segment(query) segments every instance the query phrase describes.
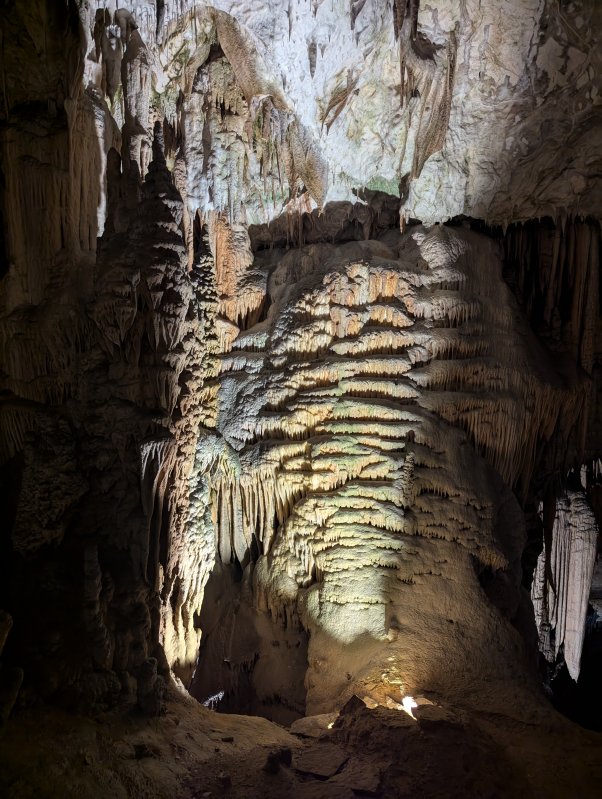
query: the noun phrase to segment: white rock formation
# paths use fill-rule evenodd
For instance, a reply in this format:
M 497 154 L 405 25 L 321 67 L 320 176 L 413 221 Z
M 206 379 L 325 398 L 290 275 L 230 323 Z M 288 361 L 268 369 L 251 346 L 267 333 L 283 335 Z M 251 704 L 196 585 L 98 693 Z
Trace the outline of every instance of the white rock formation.
M 379 698 L 389 682 L 402 681 L 408 690 L 453 690 L 478 673 L 497 680 L 504 668 L 496 648 L 495 666 L 488 648 L 492 639 L 514 652 L 511 628 L 484 602 L 476 574 L 491 573 L 509 589 L 501 603 L 512 618 L 519 602 L 521 527 L 519 507 L 497 474 L 510 484 L 529 484 L 537 442 L 547 437 L 561 415 L 568 431 L 584 413 L 584 383 L 561 388 L 552 362 L 518 319 L 509 290 L 502 282 L 491 242 L 465 231 L 439 228 L 402 235 L 391 231 L 376 241 L 310 245 L 287 253 L 278 249 L 255 257 L 254 269 L 263 271 L 269 309 L 264 319 L 244 327 L 221 356 L 217 425 L 230 454 L 206 465 L 216 530 L 218 563 L 240 562 L 257 610 L 288 627 L 302 627 L 309 632 L 308 702 L 313 711 L 324 711 L 358 688 Z M 432 624 L 445 626 L 433 647 Z M 221 306 L 241 318 L 226 295 Z M 465 652 L 458 630 L 472 642 Z
M 598 528 L 594 515 L 583 493 L 569 491 L 557 501 L 550 549 L 543 550 L 538 561 L 532 588 L 532 596 L 540 639 L 540 649 L 549 662 L 554 662 L 562 649 L 569 674 L 576 681 L 579 676 L 587 609 L 596 559 Z
M 165 0 L 161 19 L 157 21 L 155 3 L 127 2 L 113 19 L 112 4 L 97 0 L 81 8 L 83 25 L 90 31 L 86 76 L 113 98 L 119 58 L 124 50 L 124 74 L 130 75 L 133 49 L 144 48 L 145 77 L 137 81 L 137 104 L 151 102 L 153 114 L 165 115 L 183 133 L 182 154 L 186 164 L 189 211 L 226 210 L 234 222 L 244 210 L 248 221 L 265 221 L 282 208 L 289 192 L 304 185 L 315 202 L 353 198 L 352 190 L 367 187 L 401 195 L 404 218 L 415 217 L 428 224 L 462 214 L 502 223 L 549 214 L 554 217 L 569 210 L 600 216 L 602 205 L 598 146 L 601 125 L 600 6 L 595 0 L 580 0 L 561 7 L 545 0 L 522 0 L 498 3 L 473 0 L 460 4 L 446 0 L 380 0 L 317 2 L 306 0 L 279 0 L 268 7 L 239 0 L 216 0 L 212 5 L 184 0 Z M 214 74 L 220 62 L 209 68 L 215 102 L 223 104 L 222 121 L 226 129 L 218 136 L 210 102 L 203 112 L 193 100 L 199 89 L 199 70 L 217 42 L 228 64 L 220 79 Z M 206 164 L 208 123 L 211 130 L 211 166 Z M 258 179 L 265 187 L 260 197 L 249 184 Z M 129 133 L 128 94 L 124 83 L 126 129 Z M 144 114 L 135 119 L 144 128 Z

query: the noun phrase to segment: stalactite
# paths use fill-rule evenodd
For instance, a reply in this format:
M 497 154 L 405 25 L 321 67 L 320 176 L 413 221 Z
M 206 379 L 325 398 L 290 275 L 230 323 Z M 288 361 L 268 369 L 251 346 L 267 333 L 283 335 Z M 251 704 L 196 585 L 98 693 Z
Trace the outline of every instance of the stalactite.
M 588 374 L 592 373 L 595 353 L 594 337 L 599 311 L 599 289 L 600 229 L 597 222 L 566 219 L 561 223 L 549 220 L 539 223 L 534 222 L 510 228 L 504 240 L 508 276 L 516 285 L 519 297 L 535 329 L 554 350 L 568 352 Z
M 584 495 L 573 491 L 569 491 L 556 502 L 552 534 L 538 560 L 532 588 L 532 595 L 539 634 L 540 650 L 549 662 L 553 664 L 561 652 L 571 677 L 577 682 L 579 675 L 587 609 L 597 550 L 598 527 L 591 509 Z

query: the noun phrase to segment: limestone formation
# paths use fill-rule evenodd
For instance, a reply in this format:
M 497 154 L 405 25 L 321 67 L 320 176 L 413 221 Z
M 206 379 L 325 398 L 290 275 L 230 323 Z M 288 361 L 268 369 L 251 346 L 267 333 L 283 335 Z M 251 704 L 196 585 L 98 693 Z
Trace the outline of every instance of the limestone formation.
M 598 529 L 594 516 L 583 495 L 571 492 L 557 503 L 550 551 L 543 550 L 538 561 L 532 591 L 536 618 L 540 639 L 540 651 L 553 663 L 561 648 L 569 673 L 574 680 L 578 680 L 585 627 L 586 614 L 596 556 Z
M 247 790 L 235 767 L 237 752 L 258 762 L 248 795 L 314 795 L 326 780 L 333 796 L 360 792 L 393 797 L 442 787 L 422 772 L 408 777 L 410 753 L 460 746 L 467 760 L 508 753 L 508 795 L 544 795 L 553 781 L 547 760 L 566 730 L 545 703 L 543 682 L 559 704 L 560 673 L 580 692 L 579 673 L 600 633 L 599 522 L 602 517 L 601 177 L 602 5 L 595 0 L 276 0 L 267 4 L 245 0 L 11 0 L 0 7 L 0 503 L 0 722 L 46 706 L 110 719 L 111 739 L 90 750 L 111 752 L 120 784 L 100 772 L 80 782 L 98 795 L 154 794 L 146 781 L 156 779 L 164 795 L 199 796 L 198 761 L 213 774 L 210 790 Z M 134 760 L 164 757 L 166 717 L 174 707 L 206 736 L 193 759 L 178 734 L 171 773 L 131 776 L 114 747 L 125 713 L 159 717 L 139 724 L 149 739 L 130 741 Z M 301 745 L 263 720 L 232 722 L 232 729 L 262 736 L 268 748 L 234 739 L 222 718 L 219 740 L 210 736 L 210 711 L 190 709 L 190 694 L 211 710 L 260 715 L 309 734 Z M 478 789 L 446 754 L 439 765 L 465 796 Z M 509 741 L 514 724 L 525 724 L 523 755 Z M 490 767 L 492 792 L 500 794 L 504 767 Z M 371 730 L 384 750 L 361 752 Z M 180 783 L 173 776 L 184 760 L 188 770 Z
M 510 652 L 514 646 L 510 626 L 484 606 L 470 618 L 462 611 L 463 602 L 477 608 L 482 592 L 477 578 L 487 573 L 499 587 L 497 601 L 503 615 L 514 619 L 520 603 L 522 523 L 518 503 L 503 484 L 530 486 L 538 448 L 551 434 L 577 437 L 585 410 L 586 384 L 583 379 L 563 388 L 560 374 L 524 325 L 517 327 L 515 302 L 501 280 L 501 265 L 490 242 L 460 230 L 439 228 L 410 234 L 388 233 L 379 241 L 313 245 L 286 253 L 275 250 L 255 262 L 264 265 L 269 309 L 265 319 L 242 331 L 222 358 L 217 423 L 233 465 L 211 480 L 219 564 L 239 563 L 258 612 L 268 612 L 274 622 L 310 632 L 306 682 L 311 712 L 328 712 L 354 690 L 384 698 L 387 691 L 436 689 L 452 691 L 486 671 L 491 639 Z M 455 631 L 445 638 L 445 651 L 430 647 L 431 629 L 442 617 Z M 429 584 L 437 578 L 449 584 L 442 606 Z M 499 679 L 503 660 L 496 652 L 489 679 Z M 480 656 L 462 647 L 462 636 L 470 637 Z M 260 662 L 275 656 L 262 652 Z

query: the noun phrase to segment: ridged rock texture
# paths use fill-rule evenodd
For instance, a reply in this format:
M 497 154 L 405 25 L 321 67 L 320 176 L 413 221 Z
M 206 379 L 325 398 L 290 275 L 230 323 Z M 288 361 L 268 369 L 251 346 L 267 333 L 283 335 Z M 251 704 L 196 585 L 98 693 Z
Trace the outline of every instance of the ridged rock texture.
M 582 495 L 570 492 L 557 503 L 552 536 L 551 551 L 543 550 L 539 558 L 533 584 L 532 595 L 540 639 L 540 650 L 552 664 L 562 646 L 566 665 L 572 678 L 578 680 L 585 627 L 585 622 L 595 562 L 598 530 L 594 516 Z M 554 570 L 550 575 L 546 568 L 549 564 Z
M 33 0 L 2 4 L 0 72 L 0 448 L 2 533 L 0 537 L 1 716 L 7 715 L 19 692 L 24 704 L 42 696 L 91 712 L 126 697 L 147 713 L 159 713 L 165 683 L 176 678 L 209 705 L 285 720 L 338 708 L 353 692 L 397 709 L 403 694 L 431 691 L 472 704 L 505 707 L 509 689 L 537 695 L 535 608 L 542 652 L 577 678 L 601 513 L 600 296 L 602 6 L 594 0 L 465 0 L 280 0 L 276 2 L 163 0 Z
M 492 242 L 462 229 L 437 227 L 429 232 L 388 232 L 377 241 L 314 245 L 287 252 L 275 250 L 254 260 L 265 269 L 269 302 L 266 319 L 241 332 L 221 361 L 217 427 L 227 446 L 227 470 L 210 467 L 220 562 L 239 564 L 250 600 L 277 623 L 309 631 L 307 702 L 313 712 L 326 712 L 361 685 L 375 700 L 420 690 L 459 691 L 483 679 L 508 679 L 516 653 L 518 636 L 502 618 L 515 619 L 519 609 L 524 522 L 519 505 L 507 485 L 530 486 L 538 446 L 556 436 L 568 454 L 585 412 L 585 381 L 576 377 L 568 384 L 519 317 L 512 295 L 501 279 L 501 263 Z M 286 656 L 280 648 L 263 654 L 257 668 L 275 663 L 259 681 L 271 682 Z M 229 666 L 250 669 L 246 649 Z M 236 617 L 222 634 L 236 638 Z M 500 612 L 488 606 L 481 583 Z

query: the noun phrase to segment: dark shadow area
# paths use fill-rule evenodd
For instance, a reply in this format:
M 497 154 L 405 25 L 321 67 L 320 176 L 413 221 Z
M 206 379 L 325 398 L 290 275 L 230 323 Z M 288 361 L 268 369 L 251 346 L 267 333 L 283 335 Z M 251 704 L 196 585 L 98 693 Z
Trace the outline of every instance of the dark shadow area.
M 254 608 L 251 590 L 252 566 L 248 566 L 243 573 L 239 562 L 234 559 L 230 565 L 216 564 L 205 589 L 199 624 L 203 632 L 198 661 L 189 691 L 198 701 L 219 712 L 262 716 L 286 726 L 305 714 L 305 692 L 304 679 L 307 668 L 308 634 L 299 626 L 289 622 L 288 626 L 278 620 L 274 622 L 269 615 Z
M 10 615 L 12 624 L 3 649 L 0 643 L 0 718 L 8 714 L 17 695 L 8 697 L 4 679 L 11 670 L 22 670 L 23 682 L 18 702 L 24 706 L 54 694 L 68 703 L 69 686 L 77 680 L 90 654 L 82 644 L 84 628 L 81 610 L 83 599 L 85 534 L 75 521 L 86 487 L 70 402 L 81 352 L 86 346 L 80 336 L 83 309 L 76 291 L 89 281 L 91 252 L 96 242 L 96 203 L 100 197 L 102 176 L 92 168 L 102 160 L 93 116 L 78 115 L 75 104 L 90 104 L 82 82 L 85 37 L 76 0 L 61 3 L 48 0 L 36 4 L 1 3 L 3 95 L 0 132 L 2 160 L 0 167 L 0 276 L 5 293 L 3 327 L 6 332 L 1 372 L 6 389 L 0 398 L 0 413 L 18 435 L 3 433 L 0 448 L 0 610 Z M 62 336 L 60 347 L 52 346 Z
M 286 211 L 268 224 L 249 225 L 249 234 L 253 251 L 283 247 L 299 247 L 316 243 L 328 243 L 335 244 L 351 241 L 360 241 L 376 238 L 385 231 L 392 228 L 399 229 L 399 197 L 367 189 L 357 193 L 362 202 L 354 203 L 346 201 L 339 201 L 328 203 L 323 210 L 315 209 L 310 212 Z
M 569 719 L 586 728 L 602 733 L 602 626 L 597 626 L 585 638 L 581 661 L 581 670 L 577 683 L 571 678 L 564 663 L 551 681 L 552 699 L 555 708 Z

